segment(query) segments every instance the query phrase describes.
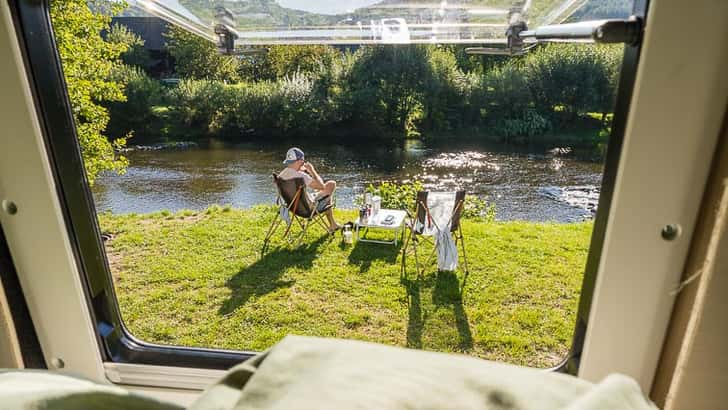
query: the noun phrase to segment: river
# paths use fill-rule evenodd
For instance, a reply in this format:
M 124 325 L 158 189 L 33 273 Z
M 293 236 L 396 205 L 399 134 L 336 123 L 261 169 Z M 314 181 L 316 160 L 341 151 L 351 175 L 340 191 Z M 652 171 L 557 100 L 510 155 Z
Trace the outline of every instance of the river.
M 602 164 L 582 159 L 567 150 L 551 150 L 541 147 L 526 148 L 501 145 L 457 143 L 426 145 L 419 141 L 408 141 L 402 148 L 373 145 L 346 146 L 342 145 L 300 144 L 306 153 L 306 159 L 312 162 L 323 178 L 337 180 L 337 207 L 353 209 L 355 196 L 361 194 L 368 184 L 385 180 L 398 182 L 420 179 L 429 190 L 449 190 L 462 189 L 496 203 L 498 220 L 518 220 L 572 222 L 590 218 L 596 205 L 602 173 Z M 276 194 L 270 174 L 280 170 L 287 146 L 278 144 L 251 144 L 231 147 L 223 146 L 180 150 L 132 151 L 125 154 L 130 162 L 125 175 L 105 174 L 98 178 L 92 190 L 97 210 L 118 213 L 144 213 L 162 210 L 203 209 L 213 204 L 227 204 L 240 208 L 273 203 Z

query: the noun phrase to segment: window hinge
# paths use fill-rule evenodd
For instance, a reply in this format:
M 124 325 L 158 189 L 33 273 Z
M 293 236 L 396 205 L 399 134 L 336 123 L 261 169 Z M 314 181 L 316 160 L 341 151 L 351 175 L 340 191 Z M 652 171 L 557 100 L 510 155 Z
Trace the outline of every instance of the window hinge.
M 643 22 L 641 18 L 632 16 L 626 19 L 600 20 L 542 26 L 532 30 L 519 31 L 519 37 L 525 41 L 548 42 L 554 41 L 561 42 L 582 42 L 607 43 L 623 43 L 636 46 L 641 40 L 643 31 Z

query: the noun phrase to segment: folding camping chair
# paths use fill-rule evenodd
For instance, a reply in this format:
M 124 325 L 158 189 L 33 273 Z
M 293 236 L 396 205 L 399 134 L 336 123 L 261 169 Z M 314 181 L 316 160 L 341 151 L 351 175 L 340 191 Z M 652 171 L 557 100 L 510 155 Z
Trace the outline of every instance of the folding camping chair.
M 406 269 L 407 255 L 410 253 L 414 254 L 415 264 L 418 275 L 424 274 L 424 269 L 431 264 L 436 254 L 437 249 L 435 245 L 434 236 L 438 234 L 441 229 L 448 229 L 454 240 L 456 247 L 459 241 L 462 251 L 462 257 L 465 274 L 469 272 L 465 250 L 464 239 L 461 225 L 461 221 L 465 198 L 465 191 L 449 192 L 431 192 L 421 191 L 417 193 L 414 218 L 408 211 L 410 221 L 407 225 L 407 232 L 402 250 L 402 277 L 406 276 Z M 433 245 L 433 249 L 426 261 L 420 269 L 420 260 L 418 252 L 418 245 L 427 241 Z M 448 207 L 448 201 L 443 199 L 448 197 L 453 198 L 452 207 Z
M 268 244 L 279 226 L 285 223 L 286 228 L 282 236 L 291 244 L 300 245 L 307 232 L 309 225 L 314 224 L 320 226 L 326 233 L 330 233 L 323 219 L 325 212 L 334 207 L 333 201 L 320 208 L 309 197 L 305 190 L 304 178 L 282 179 L 273 173 L 273 180 L 278 192 L 276 203 L 278 207 L 278 213 L 272 222 L 264 239 L 263 252 L 267 249 Z M 302 229 L 297 235 L 293 235 L 292 230 L 294 222 Z M 316 199 L 320 202 L 327 199 L 329 194 Z

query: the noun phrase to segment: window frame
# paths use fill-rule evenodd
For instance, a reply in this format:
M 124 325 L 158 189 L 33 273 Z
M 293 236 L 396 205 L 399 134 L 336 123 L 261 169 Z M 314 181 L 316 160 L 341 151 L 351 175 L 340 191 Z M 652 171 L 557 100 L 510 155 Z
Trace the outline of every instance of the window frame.
M 56 192 L 72 253 L 83 285 L 85 298 L 102 362 L 118 364 L 147 365 L 222 370 L 249 358 L 256 353 L 252 352 L 152 344 L 135 338 L 125 327 L 119 308 L 91 194 L 86 177 L 59 57 L 55 45 L 48 8 L 48 0 L 39 1 L 15 0 L 11 5 L 34 100 Z M 601 260 L 617 176 L 640 54 L 640 45 L 625 45 L 613 123 L 605 164 L 598 209 L 593 230 L 580 298 L 574 337 L 568 356 L 560 365 L 552 369 L 576 375 L 579 369 L 599 267 Z M 643 18 L 646 16 L 647 0 L 635 0 L 633 14 Z

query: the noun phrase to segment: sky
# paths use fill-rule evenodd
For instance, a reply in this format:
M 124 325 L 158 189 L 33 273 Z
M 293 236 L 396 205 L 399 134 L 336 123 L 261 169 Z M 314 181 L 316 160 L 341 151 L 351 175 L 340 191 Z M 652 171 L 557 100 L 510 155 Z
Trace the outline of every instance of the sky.
M 380 2 L 382 0 L 276 0 L 277 3 L 283 7 L 315 13 L 332 15 L 345 13 L 361 7 L 366 7 Z

